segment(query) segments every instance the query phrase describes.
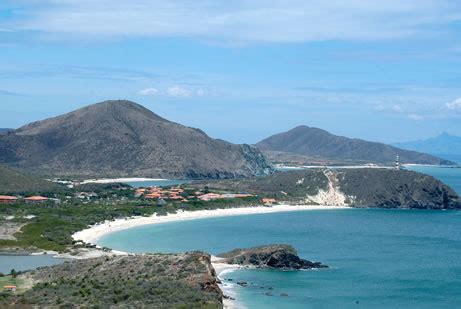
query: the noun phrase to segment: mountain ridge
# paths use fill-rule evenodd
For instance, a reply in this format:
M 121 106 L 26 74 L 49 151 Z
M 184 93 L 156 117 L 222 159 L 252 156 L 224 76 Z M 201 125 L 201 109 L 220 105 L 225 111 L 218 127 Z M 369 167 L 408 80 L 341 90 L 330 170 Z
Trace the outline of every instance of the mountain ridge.
M 332 134 L 325 130 L 302 125 L 285 132 L 280 133 L 270 136 L 255 145 L 269 157 L 274 156 L 274 152 L 283 152 L 287 154 L 295 154 L 305 156 L 307 160 L 321 160 L 332 161 L 339 164 L 364 164 L 368 163 L 392 165 L 397 155 L 400 157 L 400 162 L 407 163 L 446 165 L 453 165 L 453 162 L 422 153 L 400 149 L 390 145 L 353 138 L 349 138 Z

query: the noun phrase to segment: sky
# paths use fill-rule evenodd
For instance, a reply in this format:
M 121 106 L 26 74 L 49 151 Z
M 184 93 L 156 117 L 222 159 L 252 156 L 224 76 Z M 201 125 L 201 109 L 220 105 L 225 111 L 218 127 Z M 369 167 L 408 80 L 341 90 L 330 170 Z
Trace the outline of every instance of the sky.
M 94 103 L 111 99 L 128 99 L 141 104 L 167 119 L 204 130 L 209 136 L 239 143 L 254 143 L 273 134 L 288 130 L 299 125 L 318 127 L 340 135 L 389 143 L 428 138 L 444 131 L 461 136 L 461 0 L 398 0 L 376 1 L 350 0 L 238 0 L 234 1 L 188 0 L 133 0 L 129 1 L 107 0 L 0 0 L 0 128 L 17 128 L 27 123 L 58 115 Z

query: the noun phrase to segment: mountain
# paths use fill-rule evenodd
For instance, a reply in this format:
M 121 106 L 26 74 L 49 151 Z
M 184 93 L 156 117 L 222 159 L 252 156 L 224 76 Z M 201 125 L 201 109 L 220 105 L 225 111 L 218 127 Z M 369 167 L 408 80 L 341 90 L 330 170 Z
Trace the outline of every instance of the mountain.
M 7 134 L 9 132 L 14 130 L 15 129 L 5 128 L 0 128 L 0 135 L 5 134 Z
M 407 208 L 430 209 L 461 209 L 461 199 L 455 191 L 440 181 L 431 176 L 411 171 L 380 168 L 354 168 L 334 169 L 319 168 L 285 172 L 278 172 L 268 176 L 233 180 L 227 180 L 201 181 L 195 182 L 196 187 L 201 188 L 207 187 L 214 190 L 231 190 L 247 192 L 262 196 L 274 198 L 285 203 L 300 204 L 314 204 L 330 206 L 344 206 L 382 208 Z
M 0 194 L 13 194 L 27 192 L 32 192 L 36 193 L 41 192 L 49 192 L 64 191 L 65 188 L 53 183 L 34 176 L 28 175 L 7 167 L 0 165 Z
M 421 140 L 399 143 L 395 143 L 394 145 L 401 148 L 410 150 L 419 151 L 441 156 L 446 155 L 461 155 L 461 137 L 448 134 L 445 132 L 432 138 Z
M 116 100 L 91 105 L 57 117 L 31 123 L 0 137 L 0 162 L 36 173 L 56 176 L 83 177 L 136 177 L 187 178 L 232 178 L 268 174 L 273 169 L 258 149 L 248 145 L 236 145 L 222 140 L 210 138 L 201 130 L 188 127 L 166 120 L 140 105 L 130 101 Z
M 306 162 L 319 161 L 324 161 L 335 164 L 363 164 L 368 163 L 392 165 L 397 154 L 400 158 L 400 162 L 407 163 L 445 165 L 451 165 L 455 163 L 434 156 L 413 151 L 404 150 L 385 144 L 357 139 L 352 139 L 345 137 L 334 135 L 324 130 L 306 126 L 299 126 L 289 131 L 271 136 L 255 145 L 271 158 L 286 158 L 290 161 L 290 156 L 297 155 L 303 156 Z

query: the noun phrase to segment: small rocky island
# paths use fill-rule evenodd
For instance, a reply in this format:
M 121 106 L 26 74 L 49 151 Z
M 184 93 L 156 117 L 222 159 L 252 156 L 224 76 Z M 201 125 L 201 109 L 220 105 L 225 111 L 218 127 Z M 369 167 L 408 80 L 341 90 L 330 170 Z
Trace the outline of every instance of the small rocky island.
M 294 247 L 284 244 L 277 244 L 244 249 L 236 249 L 229 252 L 217 255 L 218 257 L 223 258 L 226 263 L 231 264 L 235 264 L 245 266 L 253 266 L 259 268 L 268 268 L 286 270 L 313 269 L 320 268 L 326 268 L 329 267 L 319 262 L 314 262 L 303 259 L 299 257 L 297 252 Z

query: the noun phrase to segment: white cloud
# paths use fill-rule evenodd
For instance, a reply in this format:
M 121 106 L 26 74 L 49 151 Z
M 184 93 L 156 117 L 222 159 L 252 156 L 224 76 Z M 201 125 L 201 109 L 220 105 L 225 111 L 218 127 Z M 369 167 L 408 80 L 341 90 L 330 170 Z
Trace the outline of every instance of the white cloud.
M 140 95 L 146 96 L 157 95 L 159 92 L 159 90 L 155 88 L 147 88 L 142 90 L 141 90 L 137 93 Z
M 26 30 L 59 35 L 63 37 L 128 37 L 136 36 L 153 37 L 189 37 L 224 42 L 298 42 L 332 40 L 377 40 L 403 38 L 431 34 L 443 28 L 439 26 L 460 19 L 461 2 L 446 0 L 429 0 L 407 1 L 397 0 L 375 1 L 351 0 L 346 1 L 304 0 L 252 0 L 220 1 L 198 0 L 193 1 L 173 0 L 166 1 L 156 0 L 139 0 L 125 1 L 103 0 L 41 0 L 40 4 L 22 8 L 21 13 L 17 20 L 0 26 L 15 30 Z
M 409 119 L 417 121 L 424 120 L 424 117 L 418 114 L 412 114 L 408 115 L 408 117 Z
M 193 95 L 193 91 L 189 89 L 179 86 L 175 85 L 177 86 L 174 86 L 167 88 L 167 92 L 166 90 L 167 95 L 174 97 L 190 97 Z
M 182 98 L 188 98 L 196 96 L 197 97 L 201 97 L 205 95 L 205 91 L 202 88 L 186 87 L 178 85 L 174 85 L 166 88 L 167 89 L 149 88 L 143 89 L 137 92 L 138 95 L 149 96 L 155 96 L 153 95 L 164 96 Z
M 451 110 L 461 110 L 461 98 L 458 98 L 450 102 L 446 103 L 447 108 Z
M 399 113 L 403 111 L 402 105 L 396 104 L 389 106 L 381 104 L 378 105 L 374 106 L 374 108 L 376 111 L 389 112 L 395 112 Z

